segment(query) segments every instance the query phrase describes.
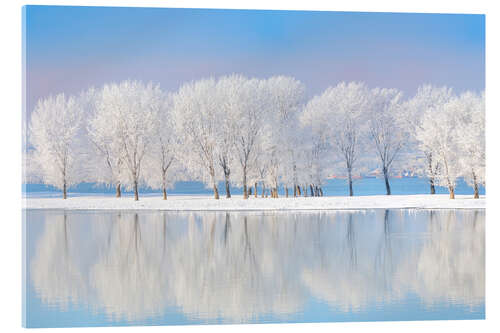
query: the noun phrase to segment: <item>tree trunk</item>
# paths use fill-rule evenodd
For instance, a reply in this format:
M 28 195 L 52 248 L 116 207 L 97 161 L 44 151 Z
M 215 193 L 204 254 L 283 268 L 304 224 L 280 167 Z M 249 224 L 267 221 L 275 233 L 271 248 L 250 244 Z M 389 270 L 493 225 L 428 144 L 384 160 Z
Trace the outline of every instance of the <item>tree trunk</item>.
M 300 186 L 298 184 L 297 187 L 298 196 L 301 196 L 302 195 Z
M 134 182 L 134 200 L 137 201 L 139 200 L 138 191 L 138 183 L 136 179 Z
M 229 174 L 226 174 L 225 172 L 225 184 L 226 198 L 231 198 L 230 187 L 230 185 Z
M 312 184 L 310 184 L 310 186 L 311 196 L 315 196 L 315 194 L 314 189 Z
M 306 184 L 304 187 L 303 185 L 303 191 L 304 197 L 308 197 L 308 188 Z
M 320 195 L 322 198 L 323 196 L 323 194 L 322 187 L 319 187 Z
M 451 186 L 449 188 L 450 199 L 455 199 L 455 188 Z
M 248 188 L 248 195 L 249 197 L 252 196 L 253 193 L 251 192 L 253 192 L 253 188 L 254 187 L 250 186 Z
M 254 184 L 254 193 L 255 191 L 254 195 L 256 199 L 258 197 L 258 193 L 257 189 L 258 191 L 257 185 L 258 185 L 256 181 Z
M 219 194 L 217 186 L 217 185 L 214 181 L 213 185 L 214 197 L 217 201 L 219 198 Z
M 477 182 L 477 178 L 475 172 L 472 173 L 473 179 L 474 196 L 474 199 L 478 199 L 479 197 L 479 186 Z
M 121 197 L 121 185 L 119 182 L 116 186 L 116 197 L 119 198 Z
M 384 168 L 383 171 L 385 183 L 386 189 L 386 193 L 387 195 L 391 195 L 391 191 L 389 181 L 388 173 L 387 169 Z
M 246 168 L 243 168 L 243 197 L 244 199 L 248 199 L 247 181 L 247 179 Z
M 348 178 L 349 192 L 349 196 L 353 196 L 353 192 L 352 171 L 351 169 L 348 169 Z
M 63 199 L 66 199 L 67 197 L 67 187 L 66 182 L 64 182 L 63 187 Z
M 263 180 L 262 183 L 262 192 L 261 197 L 264 198 L 265 196 L 265 184 Z
M 430 187 L 430 192 L 431 194 L 435 194 L 435 182 L 432 161 L 432 154 L 430 153 L 426 153 L 426 155 L 428 163 L 428 169 L 429 173 L 431 176 L 429 177 Z
M 434 177 L 430 177 L 429 179 L 430 185 L 430 194 L 435 194 L 435 190 Z
M 293 189 L 293 194 L 295 198 L 297 195 L 297 186 L 298 185 L 294 184 Z
M 166 174 L 167 170 L 165 170 L 162 166 L 162 184 L 163 200 L 167 200 L 167 195 L 166 191 L 167 185 L 167 179 Z
M 214 199 L 218 200 L 220 198 L 219 195 L 218 189 L 217 187 L 217 183 L 215 177 L 215 171 L 212 166 L 209 170 L 211 179 L 213 185 Z
M 244 199 L 248 199 L 248 192 L 247 185 L 246 182 L 243 186 L 243 197 Z
M 289 193 L 288 188 L 289 187 L 285 186 L 285 194 L 287 199 L 289 197 Z

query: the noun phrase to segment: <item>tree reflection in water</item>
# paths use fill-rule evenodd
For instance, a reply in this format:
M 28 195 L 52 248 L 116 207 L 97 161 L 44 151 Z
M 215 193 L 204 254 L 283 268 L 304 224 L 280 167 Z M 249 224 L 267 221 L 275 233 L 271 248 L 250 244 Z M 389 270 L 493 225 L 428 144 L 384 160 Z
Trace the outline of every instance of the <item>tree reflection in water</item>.
M 30 262 L 30 273 L 32 286 L 43 303 L 65 309 L 71 304 L 84 304 L 98 312 L 104 312 L 108 319 L 132 322 L 164 315 L 167 308 L 179 309 L 187 318 L 211 322 L 249 322 L 270 316 L 284 320 L 301 312 L 310 298 L 326 302 L 333 311 L 359 312 L 374 304 L 384 304 L 402 301 L 412 292 L 429 308 L 438 302 L 453 302 L 473 308 L 484 303 L 484 211 L 458 211 L 454 210 L 424 211 L 372 210 L 368 211 L 306 212 L 207 212 L 185 213 L 157 212 L 95 212 L 91 213 L 61 212 L 43 212 L 45 221 Z

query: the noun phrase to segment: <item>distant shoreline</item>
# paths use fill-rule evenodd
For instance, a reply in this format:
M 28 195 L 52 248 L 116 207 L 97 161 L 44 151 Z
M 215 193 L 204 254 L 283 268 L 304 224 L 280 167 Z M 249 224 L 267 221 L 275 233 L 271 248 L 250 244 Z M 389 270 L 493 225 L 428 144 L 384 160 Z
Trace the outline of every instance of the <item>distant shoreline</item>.
M 216 200 L 210 195 L 170 195 L 166 201 L 158 196 L 142 196 L 139 201 L 134 201 L 132 197 L 127 196 L 120 198 L 98 195 L 70 197 L 65 200 L 61 198 L 35 198 L 31 197 L 23 198 L 23 209 L 54 209 L 77 210 L 147 210 L 170 211 L 289 211 L 312 210 L 354 210 L 377 209 L 486 209 L 486 200 L 485 195 L 476 200 L 470 195 L 459 195 L 453 200 L 447 194 L 424 195 L 383 195 L 342 197 L 338 196 L 334 197 L 261 198 L 252 197 L 245 201 L 241 195 L 236 195 L 229 199 L 223 198 Z

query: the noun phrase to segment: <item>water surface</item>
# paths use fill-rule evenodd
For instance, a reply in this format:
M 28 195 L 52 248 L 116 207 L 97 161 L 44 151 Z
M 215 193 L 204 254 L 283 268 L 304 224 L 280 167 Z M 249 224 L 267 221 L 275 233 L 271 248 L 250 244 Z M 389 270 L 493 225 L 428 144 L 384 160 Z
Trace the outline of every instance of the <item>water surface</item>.
M 484 287 L 484 210 L 390 210 L 295 212 L 169 212 L 25 210 L 26 259 L 25 324 L 30 327 L 193 324 L 204 323 L 240 323 L 462 319 L 483 319 L 485 314 Z

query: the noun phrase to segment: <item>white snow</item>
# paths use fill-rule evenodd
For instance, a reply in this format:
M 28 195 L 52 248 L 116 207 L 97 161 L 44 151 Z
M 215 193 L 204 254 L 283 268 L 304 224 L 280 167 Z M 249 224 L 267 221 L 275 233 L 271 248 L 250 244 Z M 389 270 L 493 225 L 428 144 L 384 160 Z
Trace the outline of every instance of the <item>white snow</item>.
M 230 211 L 243 210 L 328 210 L 351 209 L 403 208 L 430 209 L 484 209 L 486 205 L 485 196 L 475 199 L 470 195 L 459 195 L 452 201 L 448 195 L 434 195 L 386 195 L 343 197 L 311 197 L 289 198 L 252 198 L 245 200 L 240 196 L 234 196 L 229 199 L 223 198 L 216 200 L 210 196 L 187 196 L 175 195 L 169 196 L 167 201 L 162 200 L 161 196 L 142 196 L 139 201 L 134 201 L 132 197 L 117 198 L 109 196 L 87 196 L 69 197 L 65 200 L 61 198 L 27 198 L 23 200 L 23 207 L 29 209 L 57 209 L 80 210 L 148 210 L 193 211 L 226 210 Z

